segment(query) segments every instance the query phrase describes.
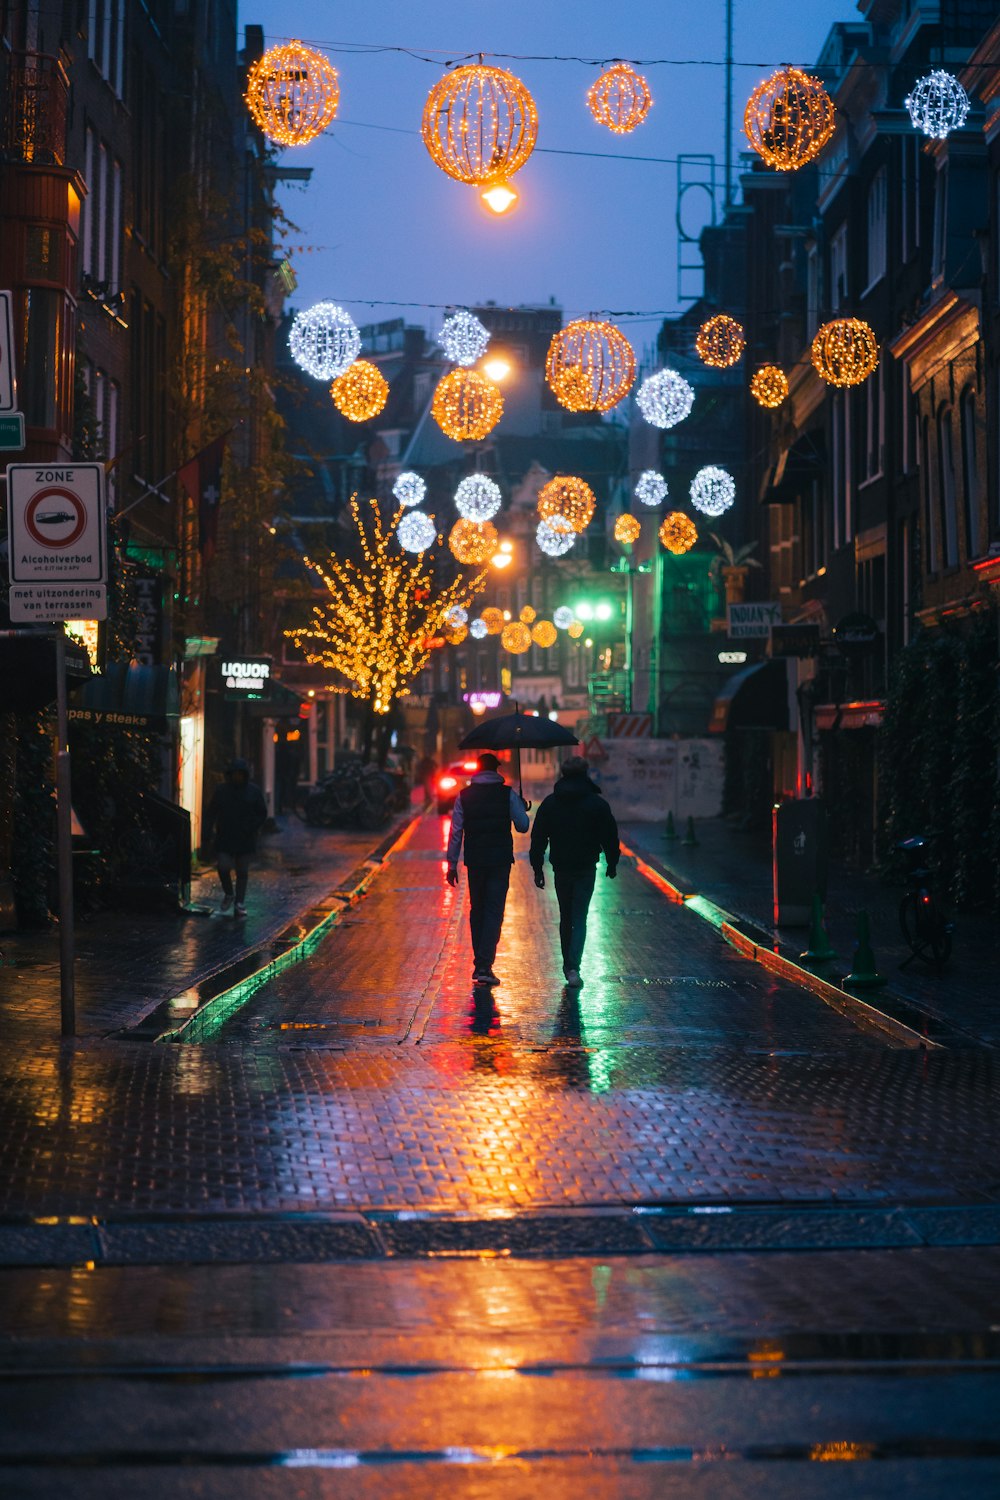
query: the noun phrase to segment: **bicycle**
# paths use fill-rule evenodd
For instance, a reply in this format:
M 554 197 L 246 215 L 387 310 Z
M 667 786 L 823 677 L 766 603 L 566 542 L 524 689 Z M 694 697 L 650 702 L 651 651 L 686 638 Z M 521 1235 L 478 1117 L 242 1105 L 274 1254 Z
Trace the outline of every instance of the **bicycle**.
M 954 925 L 947 917 L 933 888 L 933 877 L 928 862 L 928 841 L 921 837 L 913 837 L 897 843 L 896 848 L 906 861 L 907 889 L 899 904 L 899 919 L 902 935 L 910 950 L 910 955 L 899 967 L 904 968 L 916 958 L 940 970 L 951 955 Z
M 354 825 L 370 831 L 383 827 L 390 816 L 389 788 L 383 775 L 374 767 L 352 763 L 338 768 L 312 788 L 296 796 L 295 811 L 309 826 L 329 828 Z

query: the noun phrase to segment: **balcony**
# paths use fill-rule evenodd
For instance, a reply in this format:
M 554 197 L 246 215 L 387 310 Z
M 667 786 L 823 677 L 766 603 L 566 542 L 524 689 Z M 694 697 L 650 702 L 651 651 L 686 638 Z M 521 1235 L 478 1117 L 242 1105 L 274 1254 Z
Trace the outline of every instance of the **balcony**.
M 64 166 L 66 150 L 69 79 L 59 58 L 43 54 L 12 52 L 5 60 L 0 90 L 4 100 L 2 119 L 0 123 L 0 157 L 6 161 L 31 165 Z

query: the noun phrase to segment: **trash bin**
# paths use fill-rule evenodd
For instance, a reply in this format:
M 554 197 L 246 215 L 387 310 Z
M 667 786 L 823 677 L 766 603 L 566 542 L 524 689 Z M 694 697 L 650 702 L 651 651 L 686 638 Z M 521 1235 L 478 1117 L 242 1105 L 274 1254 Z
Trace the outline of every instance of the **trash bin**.
M 813 898 L 818 896 L 825 901 L 828 872 L 828 844 L 826 808 L 820 799 L 795 799 L 776 805 L 773 810 L 773 897 L 775 926 L 807 926 L 810 920 Z

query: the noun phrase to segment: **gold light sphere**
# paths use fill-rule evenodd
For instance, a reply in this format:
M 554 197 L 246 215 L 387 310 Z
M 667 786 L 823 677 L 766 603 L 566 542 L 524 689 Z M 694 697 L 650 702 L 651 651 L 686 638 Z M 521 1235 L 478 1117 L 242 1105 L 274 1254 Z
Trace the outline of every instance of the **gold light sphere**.
M 793 67 L 782 67 L 752 92 L 745 109 L 744 130 L 751 144 L 767 165 L 779 170 L 795 170 L 816 158 L 831 138 L 835 125 L 835 109 L 831 99 L 820 81 Z
M 549 386 L 561 404 L 571 411 L 608 411 L 624 398 L 635 379 L 636 363 L 634 351 L 623 333 L 608 322 L 581 319 L 572 321 L 552 337 L 546 359 L 546 376 Z
M 503 648 L 514 654 L 520 654 L 527 651 L 531 644 L 531 633 L 528 626 L 518 621 L 513 621 L 505 625 L 501 633 L 501 644 Z
M 503 631 L 505 622 L 502 610 L 496 607 L 488 606 L 481 611 L 481 617 L 490 635 L 499 635 Z
M 688 516 L 676 511 L 667 516 L 659 529 L 659 538 L 664 547 L 675 555 L 684 554 L 693 547 L 698 538 L 697 528 Z
M 781 405 L 789 394 L 789 383 L 786 375 L 778 366 L 766 364 L 756 370 L 750 382 L 750 391 L 756 401 L 763 407 L 774 410 Z
M 463 517 L 456 521 L 449 534 L 448 545 L 454 557 L 462 564 L 479 566 L 488 561 L 495 551 L 498 541 L 498 532 L 490 521 L 476 522 Z
M 614 539 L 620 543 L 630 545 L 637 540 L 641 532 L 641 524 L 636 516 L 629 513 L 623 513 L 617 517 L 614 527 Z
M 462 625 L 453 627 L 447 627 L 444 632 L 444 637 L 448 644 L 453 645 L 458 645 L 462 644 L 469 634 L 467 626 Z
M 552 621 L 545 619 L 537 621 L 531 628 L 531 638 L 534 644 L 544 649 L 548 649 L 556 642 L 558 633 Z
M 823 380 L 837 387 L 845 388 L 860 384 L 872 374 L 878 365 L 879 352 L 874 333 L 869 324 L 862 319 L 846 318 L 833 320 L 821 326 L 814 337 L 811 350 L 812 363 Z
M 424 108 L 421 127 L 423 142 L 436 165 L 449 176 L 467 184 L 485 186 L 503 181 L 523 167 L 535 146 L 538 126 L 537 110 L 531 94 L 522 82 L 505 69 L 481 64 L 462 66 L 445 75 L 431 89 Z
M 727 314 L 717 314 L 701 325 L 695 340 L 696 352 L 705 364 L 715 368 L 731 368 L 740 360 L 746 345 L 745 333 L 741 324 Z
M 432 403 L 432 414 L 444 433 L 455 441 L 477 441 L 486 437 L 499 421 L 504 407 L 503 397 L 498 387 L 476 370 L 459 368 L 452 371 L 439 382 Z
M 584 626 L 581 621 L 575 620 L 569 625 L 567 632 L 570 638 L 575 640 L 580 638 L 584 632 Z
M 519 618 L 522 623 L 530 625 L 535 621 L 537 612 L 532 606 L 526 605 L 519 611 Z
M 389 386 L 378 367 L 369 361 L 359 359 L 331 383 L 330 393 L 338 410 L 351 421 L 360 422 L 370 420 L 379 414 L 385 406 L 389 393 Z
M 245 101 L 256 126 L 272 141 L 282 146 L 297 146 L 307 144 L 323 132 L 336 116 L 339 103 L 339 85 L 337 72 L 322 54 L 294 39 L 286 44 L 269 49 L 252 66 L 248 74 Z
M 587 483 L 578 477 L 557 475 L 543 486 L 538 495 L 537 510 L 541 520 L 551 520 L 556 517 L 564 518 L 576 533 L 582 532 L 593 517 L 596 506 L 596 498 Z
M 644 121 L 652 105 L 652 99 L 647 80 L 627 63 L 616 63 L 604 71 L 587 92 L 587 102 L 594 119 L 615 133 L 622 134 L 630 133 Z

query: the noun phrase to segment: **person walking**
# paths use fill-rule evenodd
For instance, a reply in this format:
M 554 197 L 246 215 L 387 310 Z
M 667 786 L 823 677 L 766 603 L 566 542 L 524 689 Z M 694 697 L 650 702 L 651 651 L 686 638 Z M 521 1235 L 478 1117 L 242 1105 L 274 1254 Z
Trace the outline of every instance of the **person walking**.
M 205 826 L 207 840 L 215 845 L 215 860 L 223 892 L 221 911 L 226 912 L 232 908 L 234 917 L 241 918 L 247 914 L 245 903 L 251 856 L 256 850 L 257 834 L 269 816 L 261 789 L 249 779 L 249 766 L 244 759 L 235 758 L 226 767 L 226 780 L 215 789 L 207 810 Z
M 447 852 L 447 882 L 454 887 L 458 884 L 458 860 L 463 844 L 470 899 L 470 929 L 474 960 L 473 984 L 494 986 L 500 982 L 492 969 L 501 932 L 514 854 L 511 826 L 522 834 L 529 828 L 528 812 L 520 796 L 500 776 L 498 758 L 489 752 L 478 755 L 478 771 L 459 795 L 454 806 Z
M 565 979 L 570 989 L 581 986 L 580 967 L 586 939 L 587 914 L 594 888 L 599 854 L 604 851 L 607 878 L 616 878 L 620 852 L 617 823 L 606 800 L 588 774 L 588 764 L 582 756 L 566 758 L 552 793 L 542 801 L 535 816 L 530 846 L 530 857 L 536 888 L 545 888 L 544 859 L 548 847 L 559 908 L 559 931 Z

